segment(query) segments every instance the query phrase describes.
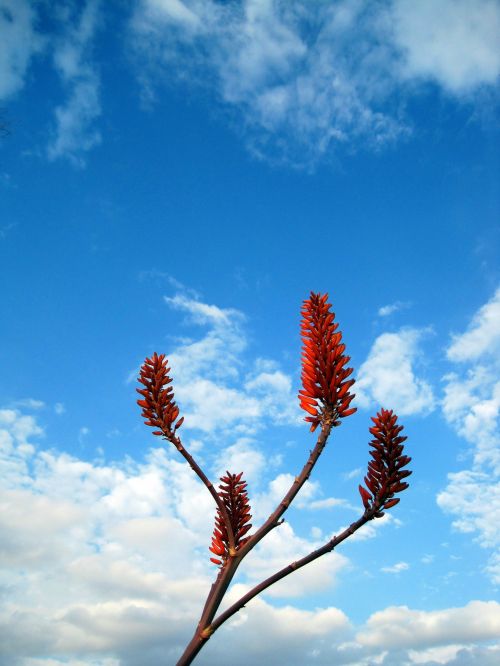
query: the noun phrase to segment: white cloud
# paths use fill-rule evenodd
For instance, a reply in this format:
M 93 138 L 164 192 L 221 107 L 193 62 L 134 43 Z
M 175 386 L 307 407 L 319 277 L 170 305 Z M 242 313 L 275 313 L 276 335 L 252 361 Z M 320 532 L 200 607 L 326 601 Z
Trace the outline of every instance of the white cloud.
M 408 664 L 424 664 L 424 666 L 435 666 L 435 664 L 443 664 L 446 666 L 496 666 L 500 655 L 500 646 L 494 645 L 487 647 L 473 647 L 455 644 L 451 645 L 435 647 L 424 650 L 409 650 L 408 655 L 410 660 Z
M 452 344 L 447 348 L 447 356 L 452 361 L 472 361 L 488 355 L 495 356 L 500 360 L 500 286 L 491 299 L 475 313 L 465 333 L 454 336 Z
M 461 532 L 473 534 L 481 546 L 494 549 L 488 564 L 484 570 L 494 581 L 498 581 L 497 563 L 500 551 L 500 384 L 498 376 L 500 365 L 500 287 L 490 300 L 474 314 L 465 332 L 454 337 L 447 350 L 447 356 L 453 363 L 467 364 L 463 370 L 448 373 L 444 377 L 444 395 L 441 409 L 446 420 L 471 446 L 472 468 L 449 474 L 447 487 L 437 495 L 438 505 L 445 511 L 454 516 L 453 527 Z
M 500 410 L 500 380 L 498 380 L 498 372 L 494 365 L 489 366 L 476 364 L 463 375 L 456 373 L 449 373 L 443 378 L 445 382 L 442 410 L 447 421 L 456 429 L 457 433 L 474 446 L 474 461 L 476 465 L 488 464 L 493 466 L 495 473 L 500 474 L 500 438 L 498 429 Z
M 380 307 L 378 311 L 378 315 L 382 317 L 388 316 L 402 309 L 409 307 L 409 303 L 405 302 L 397 301 L 396 302 Z
M 349 506 L 345 499 L 331 497 L 323 499 L 311 501 L 307 508 L 314 510 L 317 509 L 328 509 L 334 507 L 344 507 Z
M 292 562 L 300 559 L 321 546 L 332 536 L 313 542 L 301 538 L 296 535 L 289 523 L 285 522 L 269 533 L 266 537 L 247 558 L 251 568 L 245 577 L 248 582 L 240 586 L 241 591 L 235 600 L 251 589 L 261 581 L 266 579 Z M 268 588 L 263 593 L 264 597 L 277 598 L 297 598 L 320 592 L 327 586 L 332 589 L 341 571 L 346 569 L 348 562 L 347 558 L 340 553 L 334 552 L 326 556 L 319 558 Z
M 479 543 L 485 547 L 500 547 L 500 485 L 497 478 L 483 472 L 470 470 L 465 470 L 449 474 L 447 488 L 438 494 L 437 499 L 438 505 L 445 511 L 457 516 L 452 525 L 458 530 L 465 533 L 472 533 L 477 532 Z
M 391 573 L 396 574 L 409 569 L 409 564 L 405 562 L 399 562 L 391 566 L 381 567 L 381 571 L 385 573 Z
M 185 0 L 182 4 L 192 19 L 186 23 L 173 18 L 170 4 L 151 0 L 142 0 L 131 23 L 135 33 L 137 50 L 145 60 L 160 65 L 179 78 L 214 86 L 221 100 L 240 109 L 250 132 L 249 145 L 255 155 L 267 154 L 269 141 L 294 163 L 305 164 L 352 138 L 359 138 L 373 147 L 394 139 L 407 129 L 397 119 L 371 106 L 385 84 L 386 72 L 377 70 L 377 60 L 383 60 L 383 53 L 376 53 L 367 58 L 366 53 L 374 27 L 371 14 L 355 2 L 344 2 L 315 9 L 307 2 L 281 4 L 265 0 L 248 0 L 244 2 L 223 4 L 205 0 Z M 141 78 L 144 79 L 144 64 L 141 62 Z
M 165 301 L 174 308 L 188 312 L 196 323 L 203 324 L 212 324 L 220 326 L 226 326 L 231 324 L 233 319 L 236 318 L 240 321 L 245 318 L 239 311 L 232 309 L 225 310 L 215 305 L 210 305 L 178 293 L 175 297 L 165 297 Z
M 5 436 L 9 435 L 9 438 L 19 446 L 28 443 L 28 439 L 34 436 L 39 436 L 43 434 L 43 429 L 37 425 L 35 418 L 33 416 L 21 414 L 18 409 L 0 409 L 0 427 L 7 428 L 10 430 L 3 430 Z M 9 451 L 12 450 L 9 446 Z
M 83 442 L 90 432 L 89 428 L 85 426 L 84 426 L 79 429 L 78 434 L 78 441 L 79 443 L 83 443 Z
M 361 407 L 370 408 L 374 403 L 387 409 L 394 409 L 399 416 L 421 413 L 428 413 L 434 409 L 435 401 L 432 389 L 429 383 L 415 374 L 415 366 L 419 358 L 419 344 L 427 330 L 405 328 L 396 333 L 383 333 L 376 339 L 365 362 L 360 366 L 355 386 L 356 400 Z
M 37 451 L 32 441 L 44 433 L 35 420 L 16 410 L 0 410 L 0 449 L 4 463 L 0 477 L 0 536 L 2 605 L 0 609 L 0 663 L 14 666 L 154 666 L 160 661 L 175 663 L 192 634 L 216 572 L 208 550 L 214 523 L 215 508 L 212 498 L 185 461 L 178 460 L 175 452 L 161 448 L 150 450 L 142 463 L 131 458 L 108 464 L 84 461 L 52 449 Z M 441 664 L 460 665 L 452 659 L 466 649 L 479 656 L 467 664 L 486 665 L 495 648 L 465 648 L 462 643 L 496 639 L 500 634 L 500 606 L 494 602 L 472 602 L 463 608 L 430 612 L 393 607 L 373 614 L 357 633 L 346 614 L 333 606 L 304 611 L 289 604 L 274 607 L 270 602 L 280 598 L 288 601 L 334 588 L 340 575 L 344 575 L 349 560 L 336 552 L 320 558 L 271 587 L 231 618 L 204 648 L 203 660 L 209 666 L 220 663 L 222 652 L 241 655 L 242 666 L 265 662 L 271 666 L 300 666 L 313 660 L 319 666 L 355 663 L 364 666 L 379 663 L 407 666 L 441 655 Z M 239 571 L 244 576 L 231 586 L 220 610 L 224 610 L 259 581 L 323 544 L 331 535 L 325 537 L 317 527 L 312 541 L 298 536 L 287 521 L 271 532 L 250 554 Z M 249 493 L 252 506 L 256 497 L 264 507 L 267 493 L 278 498 L 293 477 L 289 474 L 272 478 L 265 491 Z M 246 443 L 238 449 L 228 449 L 230 466 L 242 454 L 241 463 L 252 465 L 250 446 Z M 318 489 L 316 483 L 304 485 L 303 505 L 307 505 Z M 268 461 L 254 457 L 255 475 Z M 379 659 L 383 652 L 389 658 L 393 649 L 396 661 Z M 407 656 L 398 651 L 402 645 L 414 651 Z M 432 646 L 448 646 L 450 650 L 432 651 Z M 19 453 L 19 449 L 28 443 L 32 449 Z
M 101 112 L 99 88 L 100 84 L 99 78 L 89 57 L 92 48 L 92 44 L 98 25 L 98 12 L 100 0 L 88 0 L 82 10 L 77 24 L 67 29 L 65 36 L 57 45 L 54 52 L 54 64 L 68 93 L 67 102 L 55 108 L 55 129 L 54 134 L 47 148 L 47 153 L 49 160 L 65 157 L 78 166 L 83 166 L 85 162 L 82 155 L 101 142 L 100 132 L 94 127 L 94 122 Z
M 37 410 L 41 409 L 45 407 L 45 403 L 43 401 L 31 398 L 26 398 L 24 399 L 16 400 L 13 404 L 14 407 L 26 408 L 28 409 Z
M 408 654 L 413 663 L 418 664 L 427 664 L 428 662 L 442 664 L 447 664 L 454 659 L 459 651 L 463 647 L 460 645 L 453 644 L 450 645 L 435 647 L 423 650 L 409 650 Z
M 272 461 L 265 457 L 263 453 L 255 448 L 255 443 L 251 438 L 245 437 L 241 437 L 233 444 L 224 448 L 214 459 L 214 465 L 217 479 L 225 475 L 226 470 L 231 470 L 235 473 L 243 472 L 245 481 L 249 483 L 250 487 L 257 483 L 262 476 L 266 468 Z M 255 517 L 256 513 L 254 504 L 253 512 Z
M 343 478 L 346 480 L 350 480 L 354 478 L 358 478 L 359 479 L 365 474 L 365 470 L 363 468 L 359 467 L 352 470 L 343 474 Z
M 500 585 L 500 552 L 495 552 L 490 558 L 487 565 L 485 569 L 486 573 L 490 576 L 491 580 L 497 585 Z
M 471 643 L 476 641 L 498 639 L 500 635 L 500 605 L 496 602 L 472 601 L 463 607 L 424 612 L 403 607 L 391 607 L 375 613 L 368 619 L 365 629 L 358 633 L 357 640 L 363 645 L 404 648 L 427 647 L 434 645 Z
M 289 473 L 280 473 L 270 482 L 265 492 L 255 494 L 252 506 L 253 513 L 256 520 L 265 520 L 284 497 L 293 483 L 295 477 Z M 307 480 L 300 489 L 293 503 L 294 508 L 310 510 L 321 509 L 330 506 L 329 500 L 313 500 L 314 496 L 320 492 L 319 482 Z M 262 469 L 272 461 L 262 458 Z M 334 501 L 335 505 L 343 500 Z
M 2 0 L 0 7 L 0 41 L 2 45 L 0 52 L 0 99 L 6 99 L 20 91 L 25 84 L 30 63 L 33 57 L 43 49 L 44 39 L 37 33 L 35 28 L 36 14 L 34 6 L 26 0 Z
M 439 4 L 431 0 L 420 0 L 416 2 L 409 0 L 397 0 L 393 3 L 391 12 L 396 44 L 404 51 L 401 66 L 401 75 L 410 79 L 430 80 L 439 84 L 450 93 L 457 94 L 467 93 L 481 85 L 495 85 L 500 74 L 500 50 L 498 36 L 500 32 L 500 8 L 497 0 L 440 0 Z
M 224 309 L 181 294 L 164 299 L 170 307 L 188 313 L 188 324 L 207 327 L 207 333 L 198 340 L 184 339 L 167 353 L 173 384 L 175 398 L 185 418 L 183 431 L 197 430 L 203 432 L 205 437 L 218 438 L 222 431 L 237 437 L 254 435 L 267 423 L 299 425 L 303 424 L 296 393 L 292 389 L 292 380 L 274 362 L 260 358 L 250 365 L 243 359 L 248 340 L 244 328 L 245 318 L 242 313 L 234 309 Z M 130 373 L 129 380 L 137 378 L 137 371 Z
M 155 663 L 156 648 L 170 662 L 189 638 L 216 570 L 209 560 L 209 546 L 216 513 L 212 498 L 187 464 L 168 457 L 163 449 L 152 450 L 142 465 L 131 459 L 108 465 L 87 462 L 53 451 L 36 451 L 32 445 L 28 464 L 17 469 L 18 449 L 28 436 L 24 414 L 10 410 L 0 410 L 2 455 L 15 464 L 2 467 L 0 494 L 0 549 L 2 565 L 0 581 L 5 596 L 0 613 L 0 636 L 9 636 L 9 641 L 0 640 L 0 663 L 28 663 L 38 657 L 44 666 L 51 662 L 41 658 L 50 654 L 56 663 L 64 654 L 89 665 L 97 655 L 132 665 Z M 262 637 L 282 634 L 282 641 L 295 643 L 299 659 L 314 636 L 327 633 L 343 635 L 350 625 L 344 614 L 335 608 L 300 611 L 292 607 L 274 608 L 261 599 L 252 604 L 252 612 L 245 621 L 243 612 L 235 619 L 248 624 L 241 636 L 230 634 L 231 623 L 226 627 L 231 640 L 247 642 L 255 629 Z M 249 581 L 261 579 L 320 545 L 297 537 L 289 523 L 284 523 L 255 548 L 244 571 Z M 288 598 L 331 587 L 348 560 L 336 554 L 294 574 L 287 583 L 269 590 L 266 596 Z M 232 588 L 230 594 L 239 596 L 248 588 L 246 583 Z M 42 432 L 33 421 L 29 437 L 37 437 Z M 257 660 L 258 647 L 248 653 Z
M 443 1 L 439 8 L 429 0 L 417 4 L 404 0 L 375 4 L 349 0 L 333 3 L 313 3 L 303 0 L 292 3 L 280 3 L 269 0 L 244 0 L 232 3 L 220 3 L 207 0 L 139 0 L 131 24 L 136 50 L 140 57 L 140 79 L 149 92 L 155 84 L 160 71 L 185 83 L 211 86 L 221 102 L 238 108 L 243 117 L 251 150 L 256 156 L 280 157 L 301 165 L 308 165 L 347 142 L 358 142 L 375 149 L 410 132 L 409 123 L 402 118 L 401 105 L 394 102 L 418 93 L 415 81 L 436 82 L 448 93 L 461 97 L 480 86 L 494 86 L 500 69 L 500 57 L 496 35 L 500 12 L 494 0 L 480 0 L 480 11 L 473 0 Z

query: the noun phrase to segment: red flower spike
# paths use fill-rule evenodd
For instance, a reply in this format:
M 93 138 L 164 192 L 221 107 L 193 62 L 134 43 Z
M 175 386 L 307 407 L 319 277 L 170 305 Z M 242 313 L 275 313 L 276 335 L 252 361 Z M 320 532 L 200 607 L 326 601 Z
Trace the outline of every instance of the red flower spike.
M 304 420 L 311 423 L 311 432 L 328 420 L 334 426 L 340 425 L 340 419 L 355 413 L 356 409 L 348 407 L 354 396 L 350 391 L 355 379 L 348 379 L 353 370 L 345 367 L 351 357 L 344 355 L 345 345 L 341 343 L 342 333 L 337 331 L 338 323 L 334 323 L 335 314 L 330 312 L 331 306 L 327 301 L 328 294 L 321 295 L 311 292 L 310 298 L 304 301 L 302 309 L 301 334 L 303 343 L 302 354 L 302 378 L 303 389 L 299 391 L 300 406 L 309 414 Z
M 226 508 L 234 536 L 236 550 L 246 543 L 250 537 L 243 538 L 253 525 L 248 523 L 251 517 L 249 503 L 245 488 L 247 484 L 242 479 L 242 471 L 239 475 L 231 474 L 226 470 L 226 476 L 219 478 L 223 483 L 219 486 L 220 490 L 219 494 Z M 212 538 L 212 546 L 208 549 L 216 555 L 222 558 L 222 561 L 210 558 L 213 563 L 220 565 L 225 564 L 229 556 L 229 541 L 226 527 L 219 508 L 217 509 L 214 532 Z
M 368 472 L 364 479 L 365 483 L 372 495 L 360 484 L 359 490 L 365 509 L 378 508 L 373 517 L 380 517 L 384 515 L 382 509 L 386 510 L 398 504 L 401 498 L 394 498 L 395 494 L 401 492 L 407 488 L 409 484 L 401 481 L 413 473 L 411 471 L 401 469 L 411 462 L 411 458 L 403 454 L 403 443 L 408 437 L 399 435 L 404 427 L 397 424 L 397 417 L 392 410 L 381 409 L 377 416 L 371 418 L 375 425 L 369 429 L 374 438 L 370 443 L 372 449 L 370 453 L 372 459 L 368 464 Z
M 173 380 L 167 375 L 170 370 L 167 366 L 168 362 L 163 354 L 159 355 L 155 352 L 151 358 L 147 358 L 141 368 L 138 380 L 145 388 L 135 389 L 144 398 L 136 402 L 142 409 L 142 416 L 146 425 L 159 429 L 153 431 L 153 435 L 159 436 L 163 435 L 169 439 L 174 436 L 176 430 L 183 424 L 184 416 L 175 423 L 179 413 L 179 409 L 174 401 L 174 393 L 172 387 L 167 387 Z

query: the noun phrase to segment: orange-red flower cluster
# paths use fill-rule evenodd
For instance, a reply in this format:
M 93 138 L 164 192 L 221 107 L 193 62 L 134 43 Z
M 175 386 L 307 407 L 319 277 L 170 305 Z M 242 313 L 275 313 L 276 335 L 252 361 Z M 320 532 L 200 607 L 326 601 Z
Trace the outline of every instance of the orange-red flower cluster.
M 243 472 L 237 475 L 226 472 L 227 476 L 219 478 L 222 482 L 219 494 L 227 511 L 235 539 L 235 545 L 236 549 L 248 541 L 249 537 L 243 538 L 253 525 L 247 524 L 251 517 L 247 493 L 245 489 L 247 484 L 241 479 Z M 219 508 L 217 508 L 216 525 L 212 539 L 212 546 L 208 549 L 216 555 L 222 557 L 223 563 L 220 559 L 210 558 L 211 562 L 220 565 L 226 562 L 229 555 L 229 541 L 225 524 Z
M 302 379 L 303 389 L 299 391 L 300 406 L 310 415 L 304 419 L 311 423 L 311 432 L 326 420 L 331 420 L 332 426 L 338 426 L 341 419 L 354 413 L 357 409 L 348 407 L 355 396 L 348 391 L 354 383 L 354 379 L 348 379 L 354 369 L 345 367 L 351 357 L 344 355 L 345 345 L 341 343 L 342 333 L 337 330 L 338 324 L 334 322 L 335 314 L 330 311 L 331 305 L 327 302 L 328 294 L 321 295 L 311 292 L 310 298 L 304 301 L 302 309 L 301 336 L 303 341 L 302 356 Z
M 370 492 L 360 485 L 359 490 L 365 509 L 371 509 L 375 502 L 380 509 L 374 516 L 380 518 L 383 514 L 382 509 L 388 509 L 394 506 L 399 502 L 401 498 L 394 498 L 394 493 L 399 493 L 408 488 L 408 484 L 402 480 L 411 475 L 411 471 L 402 469 L 410 462 L 411 458 L 403 454 L 403 443 L 408 437 L 399 435 L 404 427 L 397 424 L 397 417 L 392 410 L 381 409 L 377 416 L 371 418 L 375 425 L 369 429 L 374 437 L 370 444 L 373 449 L 369 452 L 373 459 L 368 463 L 368 474 L 364 478 L 365 483 Z
M 167 361 L 164 354 L 159 355 L 155 352 L 151 359 L 147 357 L 141 368 L 138 380 L 145 388 L 135 390 L 145 398 L 136 402 L 142 409 L 142 415 L 145 419 L 145 424 L 160 429 L 153 432 L 154 435 L 171 437 L 184 421 L 184 416 L 175 423 L 179 413 L 179 409 L 174 401 L 174 395 L 172 387 L 164 388 L 173 381 L 168 375 L 170 369 L 167 365 Z

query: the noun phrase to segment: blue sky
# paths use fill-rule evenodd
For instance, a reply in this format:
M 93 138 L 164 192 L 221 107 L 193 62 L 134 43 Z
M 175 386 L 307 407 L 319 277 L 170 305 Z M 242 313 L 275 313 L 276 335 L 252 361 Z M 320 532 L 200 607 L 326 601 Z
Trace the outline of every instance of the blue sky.
M 357 488 L 367 467 L 370 418 L 381 407 L 395 409 L 404 427 L 413 475 L 399 505 L 337 549 L 268 589 L 217 631 L 196 660 L 210 666 L 236 653 L 240 664 L 394 666 L 487 666 L 498 663 L 500 647 L 500 324 L 499 49 L 500 5 L 494 0 L 290 1 L 132 0 L 128 2 L 0 0 L 0 108 L 10 134 L 0 140 L 0 283 L 4 313 L 0 330 L 0 591 L 0 666 L 149 666 L 176 661 L 193 632 L 217 569 L 208 559 L 215 514 L 213 499 L 176 450 L 163 446 L 142 423 L 135 390 L 139 366 L 153 351 L 168 354 L 183 422 L 183 442 L 215 484 L 226 470 L 245 473 L 255 529 L 263 522 L 285 494 L 315 444 L 296 400 L 300 384 L 300 306 L 311 290 L 329 293 L 355 372 L 356 413 L 335 430 L 312 475 L 285 516 L 287 521 L 260 543 L 243 562 L 221 610 L 267 576 L 324 544 L 363 512 Z

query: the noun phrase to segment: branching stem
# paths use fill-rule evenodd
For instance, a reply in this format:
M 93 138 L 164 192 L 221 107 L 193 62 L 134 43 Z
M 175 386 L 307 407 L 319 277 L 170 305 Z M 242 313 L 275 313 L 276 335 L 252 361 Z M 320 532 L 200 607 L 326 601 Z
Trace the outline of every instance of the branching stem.
M 163 437 L 172 443 L 187 461 L 193 470 L 203 482 L 206 486 L 214 499 L 222 515 L 226 527 L 229 543 L 229 547 L 234 550 L 235 546 L 235 538 L 230 519 L 225 505 L 214 486 L 202 470 L 188 451 L 184 447 L 179 437 L 171 433 L 165 433 Z
M 299 476 L 295 478 L 290 488 L 275 510 L 264 523 L 234 555 L 230 557 L 219 573 L 215 582 L 213 583 L 196 630 L 191 640 L 176 666 L 188 666 L 193 660 L 213 633 L 225 620 L 220 621 L 220 617 L 215 623 L 211 624 L 233 577 L 239 565 L 246 555 L 273 529 L 282 523 L 285 519 L 279 520 L 310 475 L 316 463 L 324 448 L 332 428 L 331 422 L 326 422 L 323 427 L 319 436 L 317 442 Z M 207 485 L 206 478 L 202 471 L 191 457 L 187 458 L 183 453 L 193 469 Z M 237 612 L 244 602 L 232 612 Z M 291 573 L 292 569 L 286 573 Z

